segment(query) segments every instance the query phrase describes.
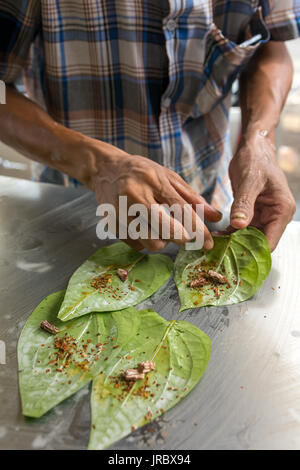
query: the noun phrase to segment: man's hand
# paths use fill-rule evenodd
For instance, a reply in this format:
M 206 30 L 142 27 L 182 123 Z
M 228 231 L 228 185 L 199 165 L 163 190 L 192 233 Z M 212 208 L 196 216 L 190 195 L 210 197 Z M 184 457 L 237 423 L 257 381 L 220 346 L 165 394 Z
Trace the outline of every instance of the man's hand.
M 204 204 L 204 218 L 212 223 L 220 220 L 222 216 L 220 212 L 214 209 L 174 172 L 142 156 L 131 155 L 111 146 L 106 147 L 96 141 L 89 140 L 89 148 L 92 155 L 89 159 L 94 162 L 92 175 L 89 179 L 88 186 L 95 192 L 98 204 L 109 203 L 115 207 L 118 219 L 119 196 L 127 196 L 128 207 L 137 203 L 142 204 L 148 209 L 148 219 L 150 220 L 151 205 L 166 204 L 170 206 L 177 203 L 183 208 L 184 204 L 192 204 L 192 228 L 194 232 L 198 225 L 204 232 L 204 248 L 210 250 L 213 246 L 213 240 L 209 231 L 198 217 L 194 209 L 197 204 Z M 148 226 L 149 238 L 145 239 L 132 240 L 129 235 L 126 241 L 129 245 L 138 250 L 146 248 L 152 251 L 161 250 L 169 240 L 181 245 L 192 240 L 182 225 L 175 218 L 169 217 L 170 231 L 170 239 L 166 240 L 162 238 L 162 225 L 160 229 L 159 239 L 151 239 L 151 225 Z M 183 237 L 180 239 L 173 237 L 177 228 Z M 132 221 L 134 217 L 128 217 L 128 223 Z M 160 217 L 160 226 L 163 223 Z M 117 237 L 119 230 L 117 226 Z
M 286 178 L 276 161 L 275 148 L 270 138 L 257 132 L 245 142 L 241 144 L 230 165 L 229 172 L 234 195 L 234 202 L 232 206 L 230 223 L 233 228 L 238 229 L 246 227 L 249 225 L 255 226 L 264 232 L 269 242 L 272 251 L 275 249 L 287 225 L 292 219 L 296 209 L 295 201 L 288 186 Z
M 137 203 L 143 203 L 149 210 L 152 204 L 166 204 L 170 206 L 177 202 L 181 207 L 185 204 L 191 204 L 192 232 L 198 227 L 204 231 L 204 249 L 211 249 L 213 245 L 213 240 L 208 230 L 197 215 L 195 209 L 196 204 L 205 204 L 204 214 L 206 221 L 217 222 L 222 218 L 221 213 L 213 208 L 184 182 L 177 174 L 142 156 L 133 156 L 109 144 L 90 138 L 57 123 L 41 108 L 11 87 L 7 87 L 7 104 L 0 107 L 0 139 L 23 153 L 32 159 L 42 162 L 63 172 L 82 182 L 95 192 L 98 203 L 111 203 L 118 211 L 119 205 L 119 196 L 127 196 L 128 206 Z M 190 242 L 190 236 L 178 220 L 170 217 L 169 223 L 170 231 L 170 236 L 167 241 L 162 238 L 151 240 L 151 227 L 148 226 L 149 236 L 147 240 L 133 240 L 129 238 L 125 240 L 131 246 L 139 250 L 145 248 L 154 251 L 161 250 L 169 240 L 179 244 Z M 163 208 L 159 206 L 157 218 L 162 226 L 162 218 Z M 182 239 L 177 238 L 177 233 L 182 233 Z M 166 224 L 165 211 L 163 219 Z M 132 220 L 128 216 L 128 223 Z

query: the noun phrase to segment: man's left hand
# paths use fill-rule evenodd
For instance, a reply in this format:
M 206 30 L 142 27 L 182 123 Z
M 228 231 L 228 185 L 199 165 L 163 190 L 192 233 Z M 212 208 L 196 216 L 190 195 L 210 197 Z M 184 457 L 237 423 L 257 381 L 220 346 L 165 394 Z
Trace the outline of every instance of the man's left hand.
M 252 225 L 263 231 L 269 241 L 271 252 L 275 249 L 287 225 L 292 219 L 296 209 L 295 201 L 288 186 L 286 178 L 279 166 L 276 159 L 275 147 L 271 139 L 262 132 L 257 133 L 241 143 L 237 152 L 233 158 L 229 168 L 229 172 L 234 196 L 234 200 L 231 211 L 230 225 L 235 229 L 240 229 Z

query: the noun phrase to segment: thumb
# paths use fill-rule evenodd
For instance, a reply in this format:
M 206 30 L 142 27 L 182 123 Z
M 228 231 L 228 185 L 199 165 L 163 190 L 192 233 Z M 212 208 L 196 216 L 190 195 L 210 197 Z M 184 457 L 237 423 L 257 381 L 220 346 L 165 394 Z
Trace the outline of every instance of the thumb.
M 234 201 L 231 208 L 230 225 L 235 228 L 239 229 L 247 227 L 251 222 L 254 216 L 254 208 L 257 197 L 260 192 L 259 188 L 255 185 L 251 186 L 248 184 L 243 183 L 235 193 L 234 196 Z

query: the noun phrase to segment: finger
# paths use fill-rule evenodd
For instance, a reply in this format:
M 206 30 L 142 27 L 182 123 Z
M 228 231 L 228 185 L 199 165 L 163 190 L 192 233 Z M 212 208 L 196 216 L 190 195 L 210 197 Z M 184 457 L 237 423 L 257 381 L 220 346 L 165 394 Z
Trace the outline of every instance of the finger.
M 236 191 L 234 193 L 234 201 L 231 208 L 230 225 L 234 228 L 239 229 L 247 227 L 251 222 L 254 216 L 254 208 L 256 200 L 262 189 L 262 188 L 258 183 L 253 181 L 251 177 L 250 179 L 243 180 Z
M 209 231 L 191 205 L 185 201 L 169 182 L 169 186 L 165 187 L 163 196 L 159 194 L 155 195 L 157 200 L 162 203 L 171 206 L 177 204 L 181 207 L 184 218 L 184 226 L 185 230 L 189 233 L 190 239 L 198 238 L 199 240 L 203 236 L 204 243 L 203 246 L 204 249 L 209 250 L 213 248 L 214 244 L 213 239 Z
M 171 180 L 171 183 L 174 188 L 186 202 L 192 204 L 195 210 L 197 204 L 204 204 L 204 217 L 206 221 L 213 222 L 219 222 L 222 218 L 222 213 L 213 207 L 200 195 L 195 191 L 183 180 L 179 176 L 180 180 L 174 179 Z
M 216 236 L 229 235 L 235 232 L 237 229 L 234 228 L 230 226 L 229 226 L 224 230 L 220 231 L 216 231 L 212 232 L 212 236 Z
M 127 244 L 132 248 L 137 251 L 140 251 L 144 249 L 145 247 L 141 244 L 139 240 L 132 240 L 129 238 L 127 239 L 121 241 L 123 241 Z
M 114 234 L 119 240 L 123 241 L 127 244 L 132 248 L 138 251 L 140 251 L 145 248 L 144 246 L 139 239 L 132 239 L 128 234 L 127 226 L 125 231 L 124 228 L 121 230 L 120 231 L 120 227 L 118 222 L 116 229 L 116 233 Z
M 278 220 L 271 222 L 264 227 L 263 231 L 268 241 L 270 246 L 271 252 L 273 252 L 277 246 L 280 239 L 287 226 L 287 223 L 282 223 L 282 220 Z
M 153 200 L 153 202 L 150 206 L 148 201 L 148 217 L 139 217 L 139 234 L 137 231 L 137 218 L 128 216 L 128 234 L 131 239 L 138 237 L 140 232 L 139 244 L 151 251 L 160 251 L 165 247 L 168 242 L 172 241 L 181 245 L 191 240 L 190 236 L 179 221 L 169 215 L 162 206 L 158 204 Z
M 182 245 L 192 240 L 189 234 L 182 224 L 182 211 L 181 206 L 178 206 L 179 210 L 178 213 L 174 213 L 172 217 L 169 211 L 162 205 L 156 203 L 151 205 L 151 238 L 155 237 L 160 239 L 165 240 L 171 241 L 179 245 Z
M 146 234 L 141 242 L 144 245 L 153 246 L 153 242 L 146 242 L 143 240 L 158 240 L 167 242 L 171 241 L 177 244 L 182 245 L 192 240 L 189 234 L 182 225 L 182 210 L 180 205 L 178 205 L 178 213 L 171 216 L 167 209 L 162 205 L 158 204 L 151 194 L 145 193 L 143 197 L 139 196 L 139 202 L 142 206 L 143 210 L 139 211 L 139 218 L 141 222 L 141 230 L 143 227 L 143 233 Z M 128 212 L 129 216 L 128 223 L 130 229 L 131 221 L 134 221 L 134 217 L 129 217 L 136 215 L 135 209 L 132 204 L 133 211 L 132 213 L 130 207 Z M 161 249 L 163 243 L 156 242 L 157 248 L 155 249 Z M 129 234 L 130 238 L 134 238 L 130 233 Z M 147 232 L 150 226 L 150 233 Z
M 151 229 L 149 226 L 149 238 L 147 239 L 140 240 L 140 243 L 143 244 L 144 248 L 151 252 L 158 252 L 164 249 L 168 242 L 169 241 L 159 239 L 157 240 L 152 239 L 150 238 L 151 234 Z
M 152 237 L 151 228 L 148 223 L 148 218 L 128 216 L 127 222 L 128 222 L 127 230 L 128 236 L 127 240 L 131 240 L 133 244 L 137 243 L 142 247 L 139 249 L 146 249 L 153 252 L 160 251 L 166 246 L 167 242 L 166 240 L 162 240 L 158 235 L 154 240 Z M 148 210 L 148 214 L 150 213 Z

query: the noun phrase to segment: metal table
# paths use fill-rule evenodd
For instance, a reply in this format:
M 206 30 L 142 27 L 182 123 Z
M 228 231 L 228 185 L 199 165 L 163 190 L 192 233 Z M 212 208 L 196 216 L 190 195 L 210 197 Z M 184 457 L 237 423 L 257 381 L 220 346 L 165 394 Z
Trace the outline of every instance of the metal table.
M 300 223 L 292 222 L 273 256 L 273 268 L 268 280 L 258 294 L 248 302 L 228 307 L 194 309 L 182 313 L 179 318 L 192 322 L 206 332 L 213 339 L 211 360 L 202 379 L 188 397 L 162 417 L 115 444 L 111 449 L 300 449 L 300 320 L 299 309 Z M 1 277 L 0 338 L 6 349 L 6 364 L 0 364 L 0 449 L 83 449 L 87 446 L 90 424 L 89 385 L 38 420 L 22 417 L 18 390 L 16 352 L 17 340 L 25 321 L 37 304 L 48 294 L 66 287 L 71 272 L 102 244 L 96 237 L 96 203 L 93 194 L 82 189 L 66 188 L 0 176 L 0 269 Z M 178 300 L 174 284 L 170 283 L 162 297 L 156 296 L 146 304 L 168 319 L 177 318 Z M 174 246 L 164 250 L 174 255 Z

